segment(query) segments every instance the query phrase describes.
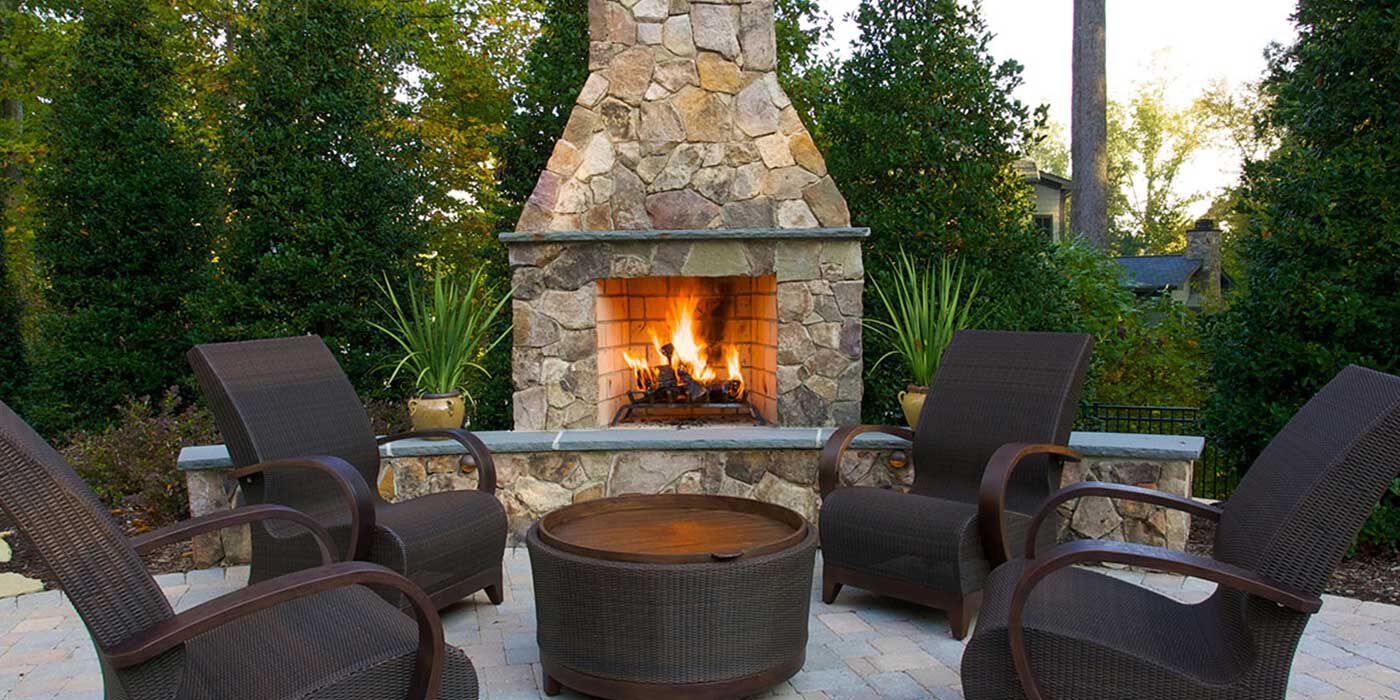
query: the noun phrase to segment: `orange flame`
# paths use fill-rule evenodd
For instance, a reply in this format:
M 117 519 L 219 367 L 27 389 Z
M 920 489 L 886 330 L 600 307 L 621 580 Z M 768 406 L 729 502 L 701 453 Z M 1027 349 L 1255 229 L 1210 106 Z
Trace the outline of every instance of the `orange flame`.
M 624 359 L 633 371 L 637 387 L 644 389 L 650 388 L 656 384 L 656 371 L 649 365 L 645 359 L 640 359 L 636 358 L 629 352 L 624 352 Z
M 678 374 L 684 372 L 697 382 L 715 389 L 722 370 L 727 370 L 726 381 L 739 382 L 732 394 L 737 397 L 743 396 L 744 380 L 740 355 L 737 347 L 720 344 L 713 348 L 718 352 L 711 352 L 711 346 L 701 337 L 697 322 L 699 299 L 693 295 L 683 294 L 673 299 L 667 313 L 666 328 L 660 336 L 655 328 L 651 333 L 653 347 L 661 367 L 668 365 Z M 625 351 L 625 360 L 635 375 L 637 386 L 642 389 L 652 388 L 659 382 L 656 368 L 651 366 L 647 359 L 640 359 Z M 726 359 L 726 367 L 711 366 L 710 357 L 723 355 Z M 663 348 L 670 345 L 669 361 Z M 669 338 L 661 337 L 669 332 Z
M 735 396 L 742 396 L 744 389 L 744 381 L 742 373 L 742 367 L 739 353 L 737 348 L 730 348 L 728 359 L 728 380 L 738 382 L 735 392 Z
M 674 301 L 668 315 L 672 335 L 670 342 L 674 349 L 671 359 L 671 366 L 678 371 L 685 368 L 696 381 L 706 383 L 713 381 L 717 376 L 714 370 L 708 366 L 705 350 L 707 346 L 697 338 L 695 330 L 695 313 L 698 301 L 694 296 L 681 296 Z M 659 346 L 660 340 L 653 333 L 653 343 Z

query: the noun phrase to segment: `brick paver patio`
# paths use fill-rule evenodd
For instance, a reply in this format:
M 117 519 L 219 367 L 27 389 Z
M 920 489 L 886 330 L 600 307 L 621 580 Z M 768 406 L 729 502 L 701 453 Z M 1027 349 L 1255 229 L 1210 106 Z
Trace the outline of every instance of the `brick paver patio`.
M 943 615 L 847 588 L 834 606 L 822 605 L 814 591 L 810 641 L 805 669 L 785 684 L 762 696 L 814 699 L 905 698 L 961 698 L 958 671 L 963 645 L 949 638 Z M 1294 667 L 1290 698 L 1400 698 L 1400 607 L 1329 597 L 1308 628 Z M 101 676 L 89 636 L 60 592 L 43 592 L 0 601 L 0 698 L 101 699 Z M 444 613 L 447 641 L 466 649 L 482 678 L 485 698 L 492 700 L 541 699 L 529 559 L 523 548 L 506 553 L 507 587 L 505 604 L 491 607 L 480 593 Z M 187 608 L 243 586 L 248 570 L 240 567 L 161 576 L 157 579 L 178 609 Z M 1112 572 L 1190 602 L 1206 597 L 1214 587 L 1203 581 L 1156 574 Z

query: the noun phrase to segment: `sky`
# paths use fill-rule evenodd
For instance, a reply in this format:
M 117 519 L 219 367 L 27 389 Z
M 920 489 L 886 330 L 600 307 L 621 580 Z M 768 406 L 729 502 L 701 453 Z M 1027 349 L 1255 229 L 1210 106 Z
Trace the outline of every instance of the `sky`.
M 1147 0 L 1107 0 L 1107 65 L 1110 99 L 1126 101 L 1133 95 L 1135 85 L 1152 77 L 1154 63 L 1163 67 L 1170 80 L 1170 98 L 1180 106 L 1188 104 L 1215 79 L 1224 79 L 1235 85 L 1259 78 L 1265 69 L 1264 50 L 1271 42 L 1292 43 L 1295 35 L 1290 19 L 1297 0 L 1179 0 L 1155 3 Z M 1068 128 L 1070 122 L 1072 10 L 1073 0 L 983 0 L 984 17 L 995 36 L 991 48 L 997 59 L 1013 59 L 1023 65 L 1025 82 L 1016 96 L 1029 105 L 1049 104 L 1051 117 Z M 1181 189 L 1209 197 L 1238 179 L 1238 164 L 1234 155 L 1212 149 L 1199 154 L 1181 176 Z M 820 0 L 822 7 L 838 21 L 832 49 L 844 54 L 859 37 L 854 24 L 847 19 L 860 0 Z M 1204 213 L 1209 201 L 1200 202 L 1194 214 Z

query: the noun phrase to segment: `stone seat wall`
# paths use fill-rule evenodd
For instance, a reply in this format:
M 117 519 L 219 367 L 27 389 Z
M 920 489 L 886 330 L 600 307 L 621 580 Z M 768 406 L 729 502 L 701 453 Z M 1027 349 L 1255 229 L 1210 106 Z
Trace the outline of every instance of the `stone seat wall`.
M 573 503 L 628 493 L 707 493 L 752 498 L 788 507 L 814 521 L 820 504 L 817 483 L 817 459 L 830 429 L 619 430 L 521 433 L 478 433 L 495 454 L 499 497 L 509 516 L 512 544 L 520 542 L 528 526 L 547 513 Z M 1076 433 L 1070 444 L 1086 456 L 1083 463 L 1065 468 L 1064 485 L 1088 478 L 1161 489 L 1176 495 L 1190 495 L 1193 464 L 1204 445 L 1200 438 Z M 1126 541 L 1183 550 L 1191 527 L 1188 515 L 1155 507 L 1115 503 L 1103 498 L 1091 498 L 1065 506 L 1061 539 L 1093 538 Z M 456 443 L 412 441 L 386 446 L 378 489 L 387 500 L 396 501 L 443 491 L 476 488 L 476 475 L 460 471 Z M 905 490 L 912 481 L 912 468 L 900 468 L 907 445 L 896 439 L 870 434 L 859 439 L 842 464 L 843 483 Z M 227 452 L 220 446 L 185 449 L 180 462 L 189 483 L 192 517 L 230 508 Z M 249 559 L 246 529 L 200 538 L 194 551 L 198 567 L 245 562 Z

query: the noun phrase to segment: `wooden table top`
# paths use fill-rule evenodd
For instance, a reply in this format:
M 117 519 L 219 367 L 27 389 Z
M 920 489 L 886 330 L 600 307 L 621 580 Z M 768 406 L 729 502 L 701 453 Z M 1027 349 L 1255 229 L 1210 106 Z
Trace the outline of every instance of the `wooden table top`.
M 547 544 L 578 555 L 607 560 L 646 563 L 695 563 L 747 559 L 795 546 L 806 538 L 808 524 L 800 515 L 788 509 L 764 502 L 720 496 L 668 494 L 649 496 L 626 496 L 587 502 L 555 511 L 541 520 L 540 537 Z

